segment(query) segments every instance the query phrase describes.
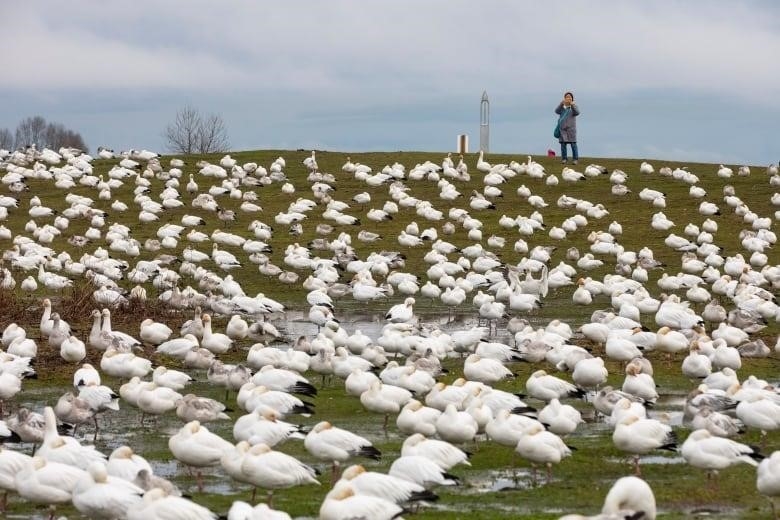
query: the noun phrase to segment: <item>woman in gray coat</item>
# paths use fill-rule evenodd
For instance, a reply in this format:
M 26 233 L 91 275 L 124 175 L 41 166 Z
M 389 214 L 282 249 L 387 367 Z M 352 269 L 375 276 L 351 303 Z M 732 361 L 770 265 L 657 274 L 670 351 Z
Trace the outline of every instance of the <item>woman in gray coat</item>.
M 570 92 L 566 92 L 563 99 L 555 109 L 555 113 L 559 115 L 558 128 L 559 133 L 558 137 L 561 147 L 562 162 L 567 164 L 567 144 L 571 145 L 574 165 L 578 163 L 578 154 L 577 139 L 576 118 L 580 113 L 579 109 L 574 100 L 574 95 Z

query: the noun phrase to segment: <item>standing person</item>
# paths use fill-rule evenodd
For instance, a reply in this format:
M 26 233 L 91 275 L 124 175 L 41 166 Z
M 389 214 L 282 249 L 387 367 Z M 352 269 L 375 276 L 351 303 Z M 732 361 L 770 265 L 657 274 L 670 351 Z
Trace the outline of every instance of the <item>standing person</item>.
M 574 100 L 574 95 L 570 92 L 566 92 L 563 99 L 555 109 L 555 113 L 559 115 L 559 119 L 554 134 L 560 142 L 561 148 L 562 163 L 567 163 L 567 144 L 571 145 L 574 165 L 578 163 L 578 152 L 577 141 L 576 118 L 580 113 L 579 109 Z

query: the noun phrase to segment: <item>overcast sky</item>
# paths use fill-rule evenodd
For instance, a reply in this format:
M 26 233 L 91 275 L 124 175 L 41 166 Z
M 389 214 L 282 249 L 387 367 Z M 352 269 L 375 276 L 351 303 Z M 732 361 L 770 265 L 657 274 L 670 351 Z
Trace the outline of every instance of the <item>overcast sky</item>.
M 188 0 L 134 0 L 130 2 L 32 0 L 0 4 L 3 27 L 0 128 L 14 130 L 20 119 L 37 114 L 81 132 L 93 152 L 100 145 L 116 149 L 143 148 L 164 151 L 163 129 L 184 104 L 224 117 L 232 149 L 311 148 L 346 151 L 393 150 L 447 151 L 455 148 L 457 134 L 468 133 L 472 152 L 479 144 L 479 102 L 484 89 L 490 97 L 491 152 L 541 154 L 558 146 L 551 134 L 557 117 L 552 112 L 565 90 L 573 91 L 582 113 L 578 121 L 580 155 L 757 164 L 776 163 L 779 157 L 777 129 L 780 121 L 780 4 L 773 1 L 599 1 L 395 0 L 391 2 L 298 0 L 289 2 Z

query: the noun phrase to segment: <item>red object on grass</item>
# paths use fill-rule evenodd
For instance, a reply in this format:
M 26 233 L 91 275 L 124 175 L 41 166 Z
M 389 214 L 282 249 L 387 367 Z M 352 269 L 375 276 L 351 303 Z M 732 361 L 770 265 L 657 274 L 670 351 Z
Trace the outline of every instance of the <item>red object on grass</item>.
M 554 157 L 556 156 L 556 152 L 554 150 L 550 149 L 548 149 L 547 154 L 548 157 Z

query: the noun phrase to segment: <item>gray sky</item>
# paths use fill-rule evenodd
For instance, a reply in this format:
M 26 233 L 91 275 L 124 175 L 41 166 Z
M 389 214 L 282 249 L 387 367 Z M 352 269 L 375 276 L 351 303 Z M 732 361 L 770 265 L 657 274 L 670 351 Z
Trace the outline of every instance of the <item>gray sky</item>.
M 455 147 L 457 133 L 469 133 L 472 151 L 479 142 L 479 98 L 486 89 L 491 101 L 491 152 L 540 154 L 557 145 L 551 134 L 556 120 L 553 110 L 565 90 L 573 90 L 582 112 L 578 124 L 581 155 L 760 164 L 777 163 L 780 80 L 780 5 L 772 1 L 627 1 L 407 0 L 372 2 L 350 0 L 269 2 L 195 0 L 114 2 L 78 0 L 2 2 L 0 15 L 4 20 L 0 126 L 13 130 L 22 118 L 36 114 L 81 132 L 90 147 L 165 149 L 161 131 L 185 103 L 224 117 L 233 149 L 280 148 L 312 148 L 349 151 L 392 150 L 448 151 Z

